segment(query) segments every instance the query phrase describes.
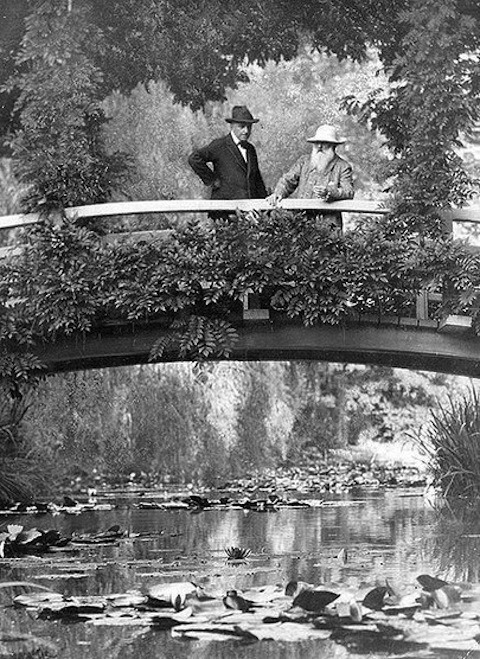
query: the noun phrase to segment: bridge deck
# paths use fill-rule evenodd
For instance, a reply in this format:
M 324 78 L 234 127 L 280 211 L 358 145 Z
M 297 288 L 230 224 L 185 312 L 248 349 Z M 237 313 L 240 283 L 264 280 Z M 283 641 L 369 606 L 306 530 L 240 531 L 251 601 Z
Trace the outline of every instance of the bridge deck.
M 238 327 L 239 341 L 231 356 L 232 360 L 309 360 L 380 365 L 438 372 L 445 372 L 473 377 L 480 377 L 480 342 L 477 338 L 456 334 L 438 334 L 435 329 L 401 325 L 392 318 L 390 324 L 376 324 L 359 321 L 340 326 L 326 326 L 304 327 L 287 323 L 253 323 Z M 37 353 L 51 372 L 147 363 L 152 344 L 160 338 L 164 330 L 158 327 L 137 326 L 129 329 L 125 327 L 94 332 L 83 339 L 67 340 L 44 346 Z M 166 353 L 163 362 L 178 361 L 178 355 Z

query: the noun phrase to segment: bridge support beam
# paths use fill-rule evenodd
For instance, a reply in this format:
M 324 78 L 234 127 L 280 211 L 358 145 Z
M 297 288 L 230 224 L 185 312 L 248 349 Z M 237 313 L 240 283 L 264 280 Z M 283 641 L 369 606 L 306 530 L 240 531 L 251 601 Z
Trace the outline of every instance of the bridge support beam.
M 232 360 L 309 360 L 379 365 L 450 373 L 480 378 L 480 339 L 470 334 L 458 334 L 440 333 L 431 328 L 392 326 L 372 326 L 356 323 L 344 326 L 330 326 L 306 327 L 285 323 L 250 323 L 238 328 L 240 339 L 232 355 Z M 88 336 L 83 340 L 65 340 L 39 348 L 37 354 L 45 362 L 50 373 L 148 362 L 149 353 L 153 344 L 162 334 L 163 330 L 150 327 L 137 329 L 99 332 Z M 178 357 L 171 353 L 165 355 L 163 362 L 178 361 Z

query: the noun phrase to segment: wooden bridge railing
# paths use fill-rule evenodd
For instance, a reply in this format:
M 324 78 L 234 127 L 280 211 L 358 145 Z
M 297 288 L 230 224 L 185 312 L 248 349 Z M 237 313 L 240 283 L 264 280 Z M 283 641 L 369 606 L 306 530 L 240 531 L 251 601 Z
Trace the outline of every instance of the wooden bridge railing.
M 107 203 L 65 208 L 65 215 L 70 218 L 102 218 L 145 214 L 184 213 L 204 213 L 214 211 L 250 211 L 271 210 L 272 206 L 265 199 L 244 200 L 246 199 L 230 200 L 178 199 L 174 200 L 159 200 Z M 391 211 L 381 202 L 358 199 L 328 203 L 323 202 L 318 199 L 284 199 L 278 207 L 287 210 L 302 210 L 337 211 L 348 213 L 374 215 L 386 215 Z M 449 228 L 455 223 L 470 222 L 480 224 L 480 207 L 443 210 L 441 215 Z M 29 226 L 43 221 L 39 214 L 18 214 L 0 217 L 0 231 Z M 152 230 L 108 234 L 104 238 L 108 243 L 128 239 L 134 240 L 159 239 L 172 232 L 163 230 Z M 416 319 L 428 323 L 428 309 L 429 301 L 439 300 L 440 295 L 423 292 L 417 297 L 416 310 Z M 0 259 L 15 252 L 16 246 L 0 247 Z M 459 319 L 449 324 L 453 329 L 464 328 L 470 325 L 464 320 Z M 248 314 L 249 302 L 247 297 L 244 304 L 244 313 Z M 261 314 L 252 313 L 251 318 L 260 318 Z M 449 330 L 449 325 L 446 321 L 442 327 Z
M 193 199 L 167 200 L 120 202 L 70 207 L 65 209 L 66 216 L 72 218 L 87 218 L 115 216 L 123 216 L 156 213 L 191 213 L 217 211 L 236 211 L 271 210 L 272 206 L 264 199 L 213 200 Z M 314 199 L 286 199 L 281 202 L 280 207 L 289 210 L 337 210 L 345 212 L 372 214 L 387 214 L 390 210 L 378 202 L 366 200 L 353 200 L 329 203 L 322 202 Z M 31 225 L 42 221 L 41 215 L 35 213 L 29 214 L 19 214 L 0 217 L 0 229 L 6 229 Z
M 272 206 L 264 199 L 213 200 L 195 199 L 178 199 L 174 200 L 159 200 L 107 203 L 65 208 L 66 216 L 72 218 L 103 218 L 111 216 L 125 216 L 142 214 L 165 213 L 192 213 L 216 211 L 236 211 L 271 210 Z M 284 199 L 278 207 L 288 210 L 342 211 L 347 213 L 370 214 L 386 215 L 391 211 L 384 203 L 375 201 L 358 199 L 328 203 L 315 199 Z M 465 222 L 480 223 L 480 206 L 443 210 L 440 215 L 448 222 Z M 0 217 L 0 230 L 26 226 L 42 222 L 41 216 L 35 212 L 30 214 L 17 214 Z

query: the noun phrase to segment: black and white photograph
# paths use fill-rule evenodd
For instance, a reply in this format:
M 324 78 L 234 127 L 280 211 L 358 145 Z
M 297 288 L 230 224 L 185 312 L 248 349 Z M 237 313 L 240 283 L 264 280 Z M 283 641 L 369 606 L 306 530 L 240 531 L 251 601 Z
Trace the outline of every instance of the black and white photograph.
M 480 659 L 480 7 L 477 0 L 0 0 L 0 659 Z

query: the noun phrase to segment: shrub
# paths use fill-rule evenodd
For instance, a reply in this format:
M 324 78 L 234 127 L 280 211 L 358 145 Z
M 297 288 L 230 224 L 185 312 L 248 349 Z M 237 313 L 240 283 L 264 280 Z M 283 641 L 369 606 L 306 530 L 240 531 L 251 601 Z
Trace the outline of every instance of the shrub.
M 471 388 L 470 392 L 456 399 L 449 398 L 448 405 L 439 407 L 438 411 L 432 412 L 432 418 L 424 436 L 420 438 L 420 444 L 429 459 L 429 463 L 434 483 L 446 497 L 455 497 L 476 498 L 480 493 L 480 400 L 475 390 Z

